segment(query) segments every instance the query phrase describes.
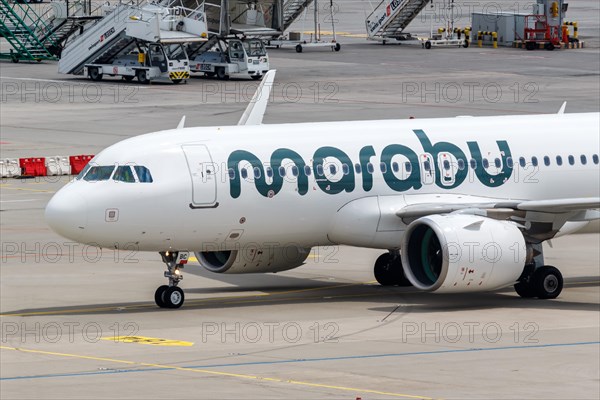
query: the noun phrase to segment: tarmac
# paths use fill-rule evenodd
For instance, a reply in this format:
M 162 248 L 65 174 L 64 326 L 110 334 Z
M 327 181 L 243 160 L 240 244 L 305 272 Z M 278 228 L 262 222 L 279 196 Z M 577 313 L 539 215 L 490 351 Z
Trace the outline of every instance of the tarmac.
M 565 278 L 565 288 L 557 300 L 522 299 L 510 288 L 491 293 L 444 295 L 423 293 L 411 288 L 384 288 L 374 282 L 372 267 L 381 251 L 344 247 L 317 248 L 301 268 L 276 274 L 228 276 L 209 273 L 193 262 L 184 269 L 185 306 L 177 310 L 158 309 L 152 300 L 155 288 L 166 283 L 159 254 L 104 250 L 69 242 L 52 232 L 42 218 L 46 203 L 71 177 L 1 180 L 0 184 L 0 399 L 95 399 L 102 398 L 311 399 L 441 399 L 600 398 L 600 240 L 597 223 L 582 234 L 556 239 L 545 245 L 546 262 L 560 268 Z M 555 113 L 566 100 L 568 112 L 598 112 L 600 105 L 599 6 L 588 0 L 570 4 L 570 19 L 580 21 L 580 33 L 589 45 L 585 49 L 545 51 L 482 47 L 425 49 L 368 42 L 361 35 L 362 2 L 340 2 L 338 29 L 342 50 L 312 49 L 299 54 L 293 48 L 268 51 L 272 67 L 278 70 L 272 99 L 264 123 Z M 258 83 L 248 80 L 221 81 L 193 76 L 186 84 L 155 83 L 145 86 L 106 77 L 102 82 L 58 74 L 55 62 L 13 64 L 0 61 L 1 103 L 0 158 L 59 155 L 93 154 L 126 137 L 175 127 L 184 114 L 187 127 L 236 124 Z M 419 33 L 429 31 L 429 23 L 421 21 Z

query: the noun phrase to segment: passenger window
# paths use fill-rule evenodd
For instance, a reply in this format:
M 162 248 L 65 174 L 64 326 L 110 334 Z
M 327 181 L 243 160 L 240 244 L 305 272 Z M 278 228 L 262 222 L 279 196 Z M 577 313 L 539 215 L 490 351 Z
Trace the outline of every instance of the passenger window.
M 599 163 L 599 156 L 596 154 L 595 153 L 592 157 L 593 161 L 594 164 L 598 165 Z
M 461 169 L 461 171 L 465 169 L 465 163 L 463 159 L 458 159 L 458 167 L 460 171 Z
M 548 156 L 544 156 L 544 163 L 546 166 L 550 166 L 550 158 Z
M 537 157 L 533 156 L 532 159 L 532 165 L 535 167 L 539 166 L 538 165 L 538 161 Z
M 427 160 L 423 163 L 425 171 L 431 171 L 431 166 L 429 161 Z
M 448 160 L 444 160 L 443 163 L 444 168 L 446 171 L 450 170 L 450 162 Z
M 509 168 L 513 168 L 513 166 L 514 166 L 512 157 L 507 157 L 506 162 L 506 163 Z
M 141 166 L 134 166 L 134 169 L 138 177 L 138 180 L 143 183 L 152 183 L 153 181 L 152 175 L 151 174 L 147 167 Z
M 385 173 L 387 171 L 387 167 L 385 163 L 383 162 L 380 163 L 380 168 L 381 172 Z
M 472 169 L 476 169 L 477 167 L 477 163 L 475 159 L 471 159 L 470 162 L 470 166 Z
M 558 166 L 561 166 L 563 163 L 562 157 L 560 156 L 556 156 L 556 162 Z
M 248 175 L 247 171 L 244 167 L 242 170 L 241 168 L 241 176 L 243 179 L 247 179 Z
M 89 169 L 84 178 L 84 180 L 92 182 L 95 181 L 105 181 L 109 179 L 113 172 L 115 168 L 114 166 L 94 166 Z
M 519 162 L 520 166 L 524 168 L 526 165 L 526 161 L 524 157 L 520 157 Z
M 568 157 L 568 161 L 570 165 L 574 165 L 575 164 L 575 160 L 573 155 L 569 155 Z
M 298 167 L 294 165 L 291 169 L 292 173 L 293 176 L 296 177 L 299 175 L 299 171 Z
M 361 165 L 357 163 L 356 165 L 355 163 L 354 169 L 355 167 L 355 171 L 357 174 L 361 174 L 362 170 Z
M 113 176 L 113 180 L 118 181 L 131 183 L 135 182 L 135 179 L 132 171 L 130 166 L 118 166 Z
M 281 166 L 280 166 L 278 170 L 280 177 L 285 177 L 286 175 L 286 171 L 285 167 Z
M 330 164 L 329 168 L 330 172 L 330 174 L 335 175 L 337 173 L 337 169 L 335 165 L 334 164 Z
M 260 179 L 261 175 L 261 172 L 260 168 L 256 167 L 254 167 L 254 178 L 256 179 Z
M 585 155 L 581 155 L 580 160 L 581 160 L 581 164 L 584 165 L 588 164 L 587 163 L 587 159 Z
M 399 172 L 399 166 L 397 162 L 393 162 L 392 164 L 392 168 L 393 172 Z
M 306 176 L 310 176 L 311 174 L 311 168 L 309 166 L 305 166 L 304 169 L 305 174 Z
M 405 165 L 405 169 L 407 173 L 411 173 L 412 169 L 412 164 L 410 162 L 406 162 Z
M 235 179 L 235 170 L 231 168 L 228 171 L 229 178 L 232 180 Z
M 348 165 L 344 163 L 343 165 L 342 163 L 342 170 L 344 175 L 348 175 L 350 171 Z
M 374 171 L 374 167 L 372 163 L 368 163 L 367 166 L 367 168 L 368 172 L 372 174 Z
M 489 162 L 487 158 L 483 158 L 483 167 L 486 169 L 490 168 L 489 167 Z
M 501 168 L 501 160 L 499 158 L 495 158 L 494 163 L 496 168 Z
M 273 171 L 271 167 L 266 167 L 266 173 L 267 177 L 272 178 L 273 176 Z
M 324 175 L 324 171 L 323 166 L 322 164 L 318 164 L 316 167 L 316 171 L 317 175 L 322 176 Z

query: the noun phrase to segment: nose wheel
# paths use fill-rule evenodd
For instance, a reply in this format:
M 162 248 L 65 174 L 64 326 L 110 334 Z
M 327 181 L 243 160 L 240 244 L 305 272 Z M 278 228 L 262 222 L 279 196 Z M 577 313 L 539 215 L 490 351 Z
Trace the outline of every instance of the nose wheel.
M 168 278 L 169 284 L 160 286 L 155 293 L 155 303 L 162 308 L 179 308 L 183 305 L 185 298 L 183 290 L 178 285 L 183 278 L 181 271 L 188 260 L 189 254 L 188 252 L 172 252 L 168 251 L 160 253 L 163 260 L 167 266 L 167 271 L 165 271 L 164 276 Z

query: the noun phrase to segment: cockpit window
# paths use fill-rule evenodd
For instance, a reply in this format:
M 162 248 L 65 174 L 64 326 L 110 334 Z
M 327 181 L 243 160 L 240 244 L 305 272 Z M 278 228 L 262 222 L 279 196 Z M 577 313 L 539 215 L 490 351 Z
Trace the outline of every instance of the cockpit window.
M 152 183 L 153 179 L 150 172 L 147 167 L 141 166 L 134 166 L 134 168 L 140 182 L 145 183 Z
M 116 166 L 92 166 L 88 170 L 83 179 L 90 182 L 99 181 L 104 181 L 108 180 L 111 176 Z
M 119 166 L 116 170 L 114 175 L 113 176 L 113 180 L 117 181 L 134 183 L 135 179 L 133 173 L 130 166 Z
M 89 163 L 85 165 L 85 166 L 81 171 L 76 177 L 76 180 L 81 180 L 86 174 L 91 167 L 91 166 Z

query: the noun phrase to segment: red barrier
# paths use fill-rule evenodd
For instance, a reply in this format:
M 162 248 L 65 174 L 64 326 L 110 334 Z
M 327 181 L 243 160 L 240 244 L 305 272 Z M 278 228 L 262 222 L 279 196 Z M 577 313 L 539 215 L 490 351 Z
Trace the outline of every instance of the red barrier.
M 77 156 L 71 156 L 70 155 L 69 160 L 71 167 L 71 173 L 72 175 L 76 175 L 80 173 L 94 156 L 92 155 L 79 155 Z
M 41 157 L 42 158 L 20 158 L 19 162 L 23 176 L 46 176 L 45 158 Z

